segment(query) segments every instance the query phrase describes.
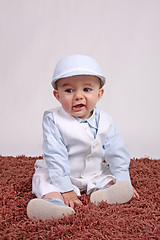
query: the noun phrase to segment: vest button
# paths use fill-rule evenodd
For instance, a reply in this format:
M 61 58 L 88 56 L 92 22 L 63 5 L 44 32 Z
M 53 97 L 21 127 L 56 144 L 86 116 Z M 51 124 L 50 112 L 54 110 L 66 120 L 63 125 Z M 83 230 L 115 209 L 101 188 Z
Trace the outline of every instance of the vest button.
M 94 143 L 93 146 L 94 150 L 96 148 L 98 144 L 96 143 Z

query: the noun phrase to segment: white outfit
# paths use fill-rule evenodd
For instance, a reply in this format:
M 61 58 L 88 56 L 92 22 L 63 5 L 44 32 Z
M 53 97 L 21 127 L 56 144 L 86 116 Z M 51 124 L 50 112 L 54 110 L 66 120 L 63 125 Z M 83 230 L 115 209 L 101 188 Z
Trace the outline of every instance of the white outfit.
M 68 157 L 70 169 L 70 178 L 72 185 L 73 189 L 79 197 L 80 196 L 80 192 L 85 190 L 89 194 L 95 190 L 102 187 L 111 181 L 116 182 L 116 177 L 112 175 L 109 167 L 108 167 L 107 163 L 103 163 L 105 159 L 105 152 L 103 147 L 108 136 L 112 129 L 112 120 L 107 114 L 100 110 L 100 115 L 98 127 L 98 131 L 95 139 L 88 126 L 88 123 L 79 123 L 75 118 L 71 116 L 63 110 L 64 109 L 60 107 L 49 111 L 53 113 L 54 122 L 61 134 L 68 153 Z M 54 183 L 50 176 L 48 167 L 50 163 L 48 159 L 41 160 L 37 160 L 35 164 L 35 172 L 32 183 L 33 188 L 32 192 L 39 198 L 42 198 L 42 196 L 50 192 L 62 192 L 56 183 Z M 128 171 L 129 163 L 129 159 L 124 160 L 125 170 Z M 128 177 L 128 182 L 131 179 Z M 63 172 L 66 171 L 62 169 Z

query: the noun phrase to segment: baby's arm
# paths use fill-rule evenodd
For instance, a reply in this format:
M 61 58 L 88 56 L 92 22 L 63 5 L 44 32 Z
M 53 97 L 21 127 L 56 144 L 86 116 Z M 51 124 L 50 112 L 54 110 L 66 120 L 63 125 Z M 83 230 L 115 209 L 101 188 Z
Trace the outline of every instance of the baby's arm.
M 44 113 L 43 122 L 43 157 L 45 160 L 48 167 L 48 171 L 50 179 L 52 183 L 56 188 L 57 186 L 57 191 L 61 193 L 66 192 L 72 191 L 73 190 L 73 186 L 70 179 L 70 164 L 68 158 L 68 152 L 60 132 L 54 121 L 54 117 L 52 112 L 48 111 Z
M 107 137 L 104 145 L 105 153 L 105 158 L 110 167 L 111 172 L 116 178 L 116 182 L 124 181 L 128 181 L 131 182 L 129 173 L 130 157 L 128 153 L 125 148 L 122 136 L 121 135 L 114 123 L 112 123 L 112 127 Z
M 62 193 L 62 196 L 65 204 L 73 208 L 74 208 L 75 204 L 83 205 L 82 204 L 82 203 L 77 197 L 76 193 L 74 191 L 70 191 L 68 192 Z
M 121 135 L 118 130 L 114 124 L 112 124 L 112 129 L 107 138 L 105 144 L 105 155 L 107 163 L 109 163 L 111 172 L 116 178 L 116 180 L 117 182 L 122 181 L 127 181 L 131 182 L 129 172 L 130 157 L 128 153 L 125 149 L 123 139 Z M 133 187 L 133 197 L 137 199 L 139 199 L 140 198 L 138 193 Z

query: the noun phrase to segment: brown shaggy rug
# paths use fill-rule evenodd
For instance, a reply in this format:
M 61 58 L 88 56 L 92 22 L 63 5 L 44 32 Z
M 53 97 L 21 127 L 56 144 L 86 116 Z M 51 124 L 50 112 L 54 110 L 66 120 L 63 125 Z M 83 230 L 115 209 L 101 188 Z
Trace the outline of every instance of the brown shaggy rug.
M 160 200 L 159 196 L 160 186 L 160 160 L 152 160 L 147 158 L 143 159 L 137 159 L 131 160 L 130 171 L 133 184 L 140 195 L 140 200 L 133 199 L 128 203 L 121 205 L 109 205 L 106 203 L 101 203 L 98 207 L 89 202 L 89 197 L 85 195 L 80 196 L 84 206 L 76 206 L 76 214 L 64 219 L 58 220 L 33 222 L 27 218 L 26 211 L 26 207 L 29 200 L 35 197 L 31 192 L 31 182 L 34 171 L 34 165 L 36 158 L 21 156 L 15 158 L 13 157 L 4 157 L 0 156 L 0 165 L 2 169 L 1 176 L 1 226 L 0 239 L 6 240 L 15 239 L 53 239 L 70 239 L 77 240 L 81 239 L 85 240 L 90 239 L 94 240 L 99 239 L 112 239 L 128 239 L 126 240 L 135 239 L 160 239 Z

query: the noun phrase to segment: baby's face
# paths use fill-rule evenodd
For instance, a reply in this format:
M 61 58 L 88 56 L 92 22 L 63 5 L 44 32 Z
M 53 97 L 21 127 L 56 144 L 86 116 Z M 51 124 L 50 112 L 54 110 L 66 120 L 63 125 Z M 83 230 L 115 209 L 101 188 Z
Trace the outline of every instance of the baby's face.
M 65 111 L 73 116 L 75 116 L 83 119 L 87 119 L 88 118 L 92 115 L 94 107 L 103 94 L 103 90 L 101 87 L 100 80 L 99 78 L 95 76 L 85 75 L 81 75 L 79 76 L 74 76 L 61 79 L 60 78 L 57 82 L 57 90 L 54 90 L 54 95 L 58 100 L 61 104 Z

